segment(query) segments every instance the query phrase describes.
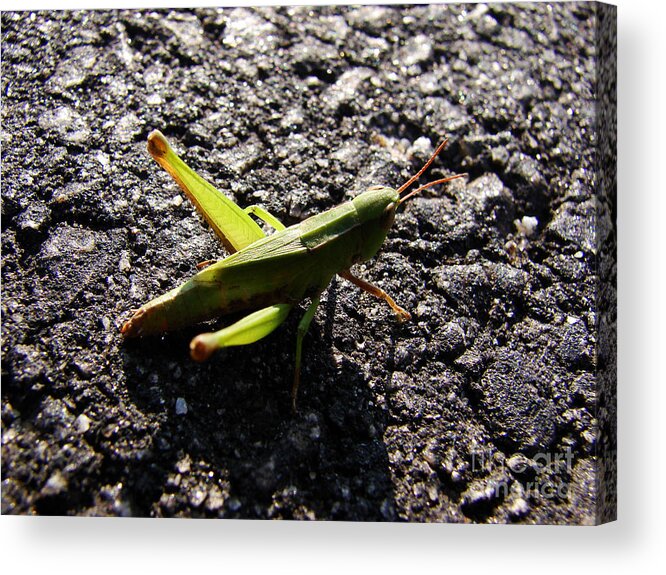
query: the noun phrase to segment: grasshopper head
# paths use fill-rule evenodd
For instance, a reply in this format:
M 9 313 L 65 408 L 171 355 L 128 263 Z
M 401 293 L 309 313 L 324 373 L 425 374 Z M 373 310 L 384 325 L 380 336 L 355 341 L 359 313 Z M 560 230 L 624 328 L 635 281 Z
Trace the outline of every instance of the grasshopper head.
M 445 139 L 417 173 L 396 190 L 385 186 L 373 186 L 352 201 L 356 209 L 362 224 L 363 232 L 363 245 L 360 259 L 364 261 L 374 256 L 382 244 L 394 220 L 396 210 L 399 205 L 423 190 L 464 176 L 467 174 L 460 174 L 432 181 L 408 193 L 406 191 L 428 168 L 447 143 Z
M 394 220 L 396 210 L 400 202 L 400 197 L 396 189 L 380 186 L 373 186 L 352 200 L 362 224 L 363 244 L 360 258 L 364 261 L 374 256 L 382 244 Z

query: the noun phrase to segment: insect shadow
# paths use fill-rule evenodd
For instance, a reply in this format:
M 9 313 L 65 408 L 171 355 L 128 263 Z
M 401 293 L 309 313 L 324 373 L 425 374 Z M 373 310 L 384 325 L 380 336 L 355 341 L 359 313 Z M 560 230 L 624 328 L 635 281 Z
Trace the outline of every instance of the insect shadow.
M 191 333 L 187 330 L 164 337 L 159 346 L 138 341 L 127 347 L 124 356 L 127 386 L 132 402 L 155 423 L 149 448 L 126 466 L 130 473 L 124 482 L 124 494 L 136 515 L 224 517 L 231 518 L 306 518 L 377 521 L 395 519 L 393 491 L 387 452 L 381 437 L 387 415 L 376 405 L 359 366 L 335 353 L 334 316 L 338 301 L 338 287 L 334 281 L 308 335 L 308 345 L 297 414 L 291 412 L 289 368 L 293 359 L 293 331 L 298 320 L 297 313 L 272 335 L 249 348 L 227 349 L 205 364 L 193 362 L 185 352 Z M 345 326 L 352 333 L 358 326 Z M 196 498 L 206 493 L 203 503 Z

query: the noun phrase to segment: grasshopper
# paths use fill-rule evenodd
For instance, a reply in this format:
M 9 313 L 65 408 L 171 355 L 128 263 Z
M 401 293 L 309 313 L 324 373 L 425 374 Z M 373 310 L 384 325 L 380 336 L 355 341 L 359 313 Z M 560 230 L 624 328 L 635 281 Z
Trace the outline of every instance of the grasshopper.
M 199 334 L 190 343 L 190 354 L 195 361 L 205 361 L 218 348 L 251 344 L 268 335 L 284 322 L 292 308 L 305 298 L 312 300 L 297 328 L 294 378 L 291 391 L 291 400 L 294 411 L 299 384 L 303 340 L 318 307 L 321 295 L 336 274 L 364 290 L 386 301 L 401 322 L 412 317 L 381 289 L 353 275 L 351 265 L 371 259 L 379 250 L 393 222 L 398 206 L 420 191 L 466 175 L 460 174 L 430 182 L 402 196 L 428 168 L 446 144 L 446 139 L 418 172 L 397 189 L 383 186 L 372 186 L 352 200 L 286 228 L 278 219 L 257 205 L 242 209 L 194 171 L 175 153 L 162 133 L 156 130 L 148 136 L 148 152 L 175 180 L 210 225 L 231 255 L 215 263 L 205 262 L 199 265 L 200 271 L 185 283 L 142 306 L 120 329 L 125 337 L 153 335 L 181 328 L 226 314 L 244 311 L 253 312 L 219 331 Z M 267 236 L 250 214 L 274 228 L 276 232 Z

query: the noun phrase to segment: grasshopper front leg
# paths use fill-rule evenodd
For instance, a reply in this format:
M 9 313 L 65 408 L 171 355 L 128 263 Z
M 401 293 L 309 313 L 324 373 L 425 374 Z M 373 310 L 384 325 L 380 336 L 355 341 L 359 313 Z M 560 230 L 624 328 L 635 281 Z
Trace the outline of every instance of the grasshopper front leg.
M 408 321 L 411 317 L 411 314 L 398 305 L 387 293 L 380 288 L 355 276 L 349 270 L 345 270 L 337 274 L 367 292 L 386 301 L 396 314 L 400 322 Z

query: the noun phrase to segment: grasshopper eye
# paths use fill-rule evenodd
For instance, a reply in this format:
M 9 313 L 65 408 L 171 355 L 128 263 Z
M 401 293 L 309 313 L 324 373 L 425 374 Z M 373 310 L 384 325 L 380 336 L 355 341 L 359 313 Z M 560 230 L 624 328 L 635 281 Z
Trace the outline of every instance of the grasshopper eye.
M 382 230 L 388 230 L 391 226 L 394 220 L 395 214 L 395 204 L 391 203 L 384 210 L 382 214 L 379 219 L 379 224 Z

